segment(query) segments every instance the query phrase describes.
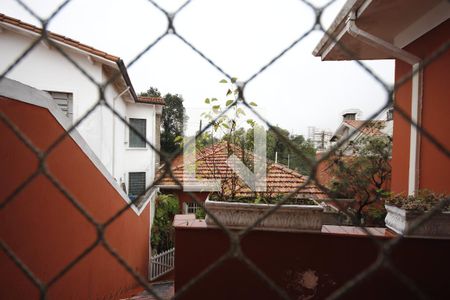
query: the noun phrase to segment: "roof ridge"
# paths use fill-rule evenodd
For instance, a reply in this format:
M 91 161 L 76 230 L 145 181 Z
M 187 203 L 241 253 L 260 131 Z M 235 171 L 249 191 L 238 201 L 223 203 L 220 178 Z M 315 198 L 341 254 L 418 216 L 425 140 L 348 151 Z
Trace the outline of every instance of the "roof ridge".
M 62 42 L 66 44 L 77 48 L 103 58 L 117 63 L 120 59 L 120 57 L 113 55 L 95 48 L 86 44 L 81 43 L 81 42 L 60 34 L 52 32 L 47 30 L 47 34 L 49 38 Z M 0 13 L 0 22 L 4 23 L 30 31 L 37 33 L 43 33 L 43 28 L 22 21 L 22 20 L 11 17 L 4 14 Z

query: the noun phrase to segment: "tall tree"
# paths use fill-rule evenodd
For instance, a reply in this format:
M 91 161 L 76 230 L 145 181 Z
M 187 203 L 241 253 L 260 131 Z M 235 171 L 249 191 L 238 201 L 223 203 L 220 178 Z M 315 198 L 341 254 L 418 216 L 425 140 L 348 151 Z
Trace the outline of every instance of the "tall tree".
M 168 93 L 164 96 L 165 104 L 162 110 L 161 127 L 161 150 L 167 153 L 171 154 L 178 150 L 180 146 L 174 141 L 177 136 L 182 136 L 184 131 L 184 121 L 187 117 L 185 112 L 185 108 L 183 105 L 183 97 L 178 94 L 172 94 Z M 140 94 L 141 96 L 152 97 L 161 97 L 161 92 L 157 88 L 151 87 L 147 91 Z
M 145 92 L 143 92 L 139 95 L 141 96 L 148 97 L 161 97 L 161 93 L 160 92 L 157 88 L 151 87 Z
M 306 141 L 302 135 L 291 135 L 288 130 L 279 127 L 275 127 L 267 131 L 267 157 L 272 160 L 275 160 L 275 156 L 277 156 L 277 161 L 288 166 L 293 169 L 303 174 L 308 175 L 310 171 L 310 162 L 315 161 L 315 150 L 312 144 Z M 293 146 L 288 146 L 288 141 Z
M 161 126 L 162 130 L 161 135 L 161 149 L 167 153 L 173 153 L 179 149 L 180 145 L 175 142 L 175 138 L 178 136 L 182 136 L 184 131 L 184 121 L 188 119 L 186 115 L 182 96 L 178 94 L 171 94 L 169 93 L 164 96 L 165 104 L 162 111 L 162 115 Z
M 366 209 L 377 203 L 382 204 L 383 199 L 389 194 L 388 190 L 391 173 L 390 159 L 391 155 L 392 143 L 391 138 L 387 136 L 367 136 L 354 141 L 350 146 L 353 151 L 353 156 L 345 156 L 339 151 L 331 162 L 331 172 L 334 178 L 331 184 L 331 189 L 338 198 L 350 198 L 355 200 L 354 207 L 354 213 L 356 223 L 360 224 L 364 222 L 365 217 L 371 217 L 366 213 Z

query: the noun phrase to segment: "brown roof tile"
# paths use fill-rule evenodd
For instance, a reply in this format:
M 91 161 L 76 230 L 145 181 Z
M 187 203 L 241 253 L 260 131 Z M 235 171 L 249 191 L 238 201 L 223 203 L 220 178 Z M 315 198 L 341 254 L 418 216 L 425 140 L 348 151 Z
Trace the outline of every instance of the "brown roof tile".
M 160 105 L 165 105 L 165 100 L 163 98 L 159 97 L 150 97 L 138 96 L 138 101 L 136 102 L 144 103 Z
M 359 129 L 359 131 L 364 134 L 372 136 L 381 136 L 385 134 L 380 130 L 385 127 L 385 121 L 379 120 L 373 120 L 368 122 L 364 125 L 366 121 L 362 120 L 345 120 L 344 123 L 345 123 L 356 129 L 360 128 Z
M 231 178 L 234 173 L 226 162 L 228 156 L 227 145 L 224 143 L 219 143 L 197 152 L 196 169 L 196 174 L 199 179 L 217 179 L 222 181 L 222 187 L 226 190 L 230 190 Z M 285 195 L 293 192 L 299 187 L 305 184 L 307 177 L 299 173 L 280 164 L 268 162 L 266 179 L 267 189 L 266 193 L 273 196 L 280 195 Z M 321 199 L 325 199 L 329 197 L 322 191 L 313 183 L 309 183 L 296 193 L 294 197 L 298 198 Z M 189 184 L 183 176 L 184 168 L 182 154 L 173 160 L 171 170 L 174 176 L 183 184 Z M 248 186 L 240 180 L 238 180 L 238 186 L 236 190 L 236 196 L 250 197 L 254 194 Z M 167 173 L 160 181 L 158 185 L 177 187 L 176 181 Z M 242 151 L 239 147 L 231 146 L 236 156 L 241 157 Z M 157 177 L 162 176 L 165 170 L 163 165 L 158 171 Z M 249 159 L 253 160 L 253 155 L 248 153 Z

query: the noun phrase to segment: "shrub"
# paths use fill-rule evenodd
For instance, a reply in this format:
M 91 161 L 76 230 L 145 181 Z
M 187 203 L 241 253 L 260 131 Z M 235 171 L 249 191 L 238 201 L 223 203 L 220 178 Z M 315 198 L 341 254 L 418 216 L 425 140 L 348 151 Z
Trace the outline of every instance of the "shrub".
M 159 195 L 156 201 L 155 208 L 155 216 L 151 232 L 151 241 L 152 251 L 159 253 L 174 247 L 174 234 L 173 221 L 174 217 L 179 211 L 179 202 L 176 196 L 169 194 L 171 195 Z
M 386 204 L 398 207 L 406 210 L 410 210 L 419 212 L 423 212 L 431 210 L 434 206 L 438 205 L 442 201 L 446 201 L 447 196 L 443 194 L 436 194 L 428 190 L 419 190 L 417 196 L 406 196 L 399 194 L 400 195 L 395 195 L 386 200 Z M 443 211 L 450 211 L 450 204 L 448 203 L 444 207 Z

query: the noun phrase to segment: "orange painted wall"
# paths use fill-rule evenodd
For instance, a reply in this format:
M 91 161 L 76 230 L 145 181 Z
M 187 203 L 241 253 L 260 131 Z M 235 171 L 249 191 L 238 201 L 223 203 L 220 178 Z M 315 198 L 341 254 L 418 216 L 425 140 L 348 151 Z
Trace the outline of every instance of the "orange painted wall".
M 450 85 L 450 51 L 448 50 L 424 69 L 423 79 L 422 126 L 427 130 L 448 149 L 450 149 Z M 425 137 L 421 135 L 420 154 L 420 166 L 419 189 L 427 188 L 437 192 L 450 193 L 450 182 L 448 178 L 450 171 L 450 159 L 441 152 Z M 397 192 L 407 192 L 408 188 L 410 125 L 395 111 L 394 120 L 392 174 L 392 191 Z M 431 56 L 440 46 L 449 41 L 450 33 L 450 20 L 448 20 L 409 45 L 404 49 L 424 59 Z M 411 81 L 408 81 L 396 91 L 396 104 L 409 114 L 411 109 Z M 395 74 L 396 82 L 411 71 L 411 67 L 407 64 L 397 60 Z
M 96 228 L 75 208 L 61 192 L 56 189 L 46 177 L 39 175 L 10 202 L 0 210 L 0 237 L 42 282 L 47 283 L 59 272 L 84 251 L 88 247 L 95 244 L 97 236 Z M 54 176 L 79 202 L 97 222 L 104 222 L 126 205 L 122 198 L 72 139 L 68 137 L 52 151 L 47 160 L 47 168 Z M 78 263 L 48 288 L 47 299 L 113 299 L 125 295 L 128 291 L 137 287 L 137 283 L 100 243 Z M 149 250 L 149 206 L 138 217 L 130 208 L 105 229 L 105 237 L 108 242 L 128 263 L 132 268 L 146 278 L 147 274 Z M 33 153 L 0 121 L 0 154 L 1 162 L 0 185 L 0 199 L 2 203 L 7 196 L 38 168 L 37 160 Z M 39 149 L 46 149 L 64 130 L 46 109 L 17 101 L 0 98 L 0 109 Z M 0 299 L 38 299 L 39 291 L 1 250 L 0 253 Z
M 331 293 L 372 265 L 377 259 L 379 248 L 373 240 L 366 236 L 353 236 L 345 234 L 327 234 L 323 233 L 259 231 L 255 230 L 242 238 L 240 243 L 243 254 L 269 278 L 287 293 L 290 299 L 327 299 Z M 405 238 L 392 249 L 391 258 L 396 268 L 410 279 L 422 291 L 431 299 L 447 299 L 450 292 L 448 281 L 448 274 L 450 243 L 442 239 L 429 239 Z M 178 299 L 212 299 L 216 300 L 241 299 L 282 299 L 242 261 L 232 256 L 218 265 L 193 285 Z M 190 226 L 176 226 L 175 291 L 179 292 L 186 285 L 230 250 L 229 238 L 219 229 Z M 418 298 L 387 268 L 381 267 L 339 299 L 365 299 L 413 299 Z M 384 238 L 378 238 L 380 243 L 384 242 Z

